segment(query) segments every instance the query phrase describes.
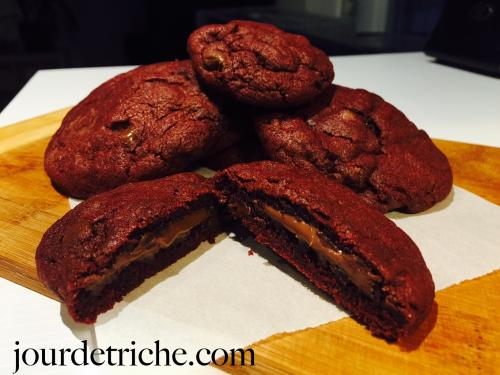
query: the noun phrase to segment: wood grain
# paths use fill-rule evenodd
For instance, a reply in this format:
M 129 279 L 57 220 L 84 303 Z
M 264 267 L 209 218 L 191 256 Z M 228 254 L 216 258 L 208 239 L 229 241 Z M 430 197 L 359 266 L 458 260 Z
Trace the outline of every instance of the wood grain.
M 463 143 L 440 140 L 434 140 L 435 144 L 445 153 L 449 160 L 453 171 L 454 180 L 454 184 L 464 188 L 496 204 L 500 204 L 500 148 L 482 146 Z
M 358 373 L 367 374 L 375 373 L 414 374 L 436 373 L 445 374 L 468 374 L 475 373 L 494 374 L 500 367 L 500 333 L 498 319 L 500 272 L 497 272 L 453 286 L 437 293 L 435 310 L 428 321 L 424 323 L 421 331 L 404 345 L 392 345 L 371 336 L 369 332 L 349 318 L 343 319 L 314 328 L 288 334 L 276 335 L 251 346 L 255 353 L 255 366 L 227 366 L 222 369 L 234 374 L 267 374 L 271 373 L 296 374 Z M 423 333 L 427 333 L 430 328 L 432 329 L 419 346 L 415 347 Z
M 44 287 L 37 278 L 34 254 L 44 232 L 49 227 L 69 209 L 67 199 L 55 191 L 43 170 L 43 155 L 50 137 L 58 127 L 67 109 L 42 116 L 0 129 L 0 276 L 22 285 L 45 295 L 55 298 L 54 294 Z
M 240 374 L 297 373 L 307 374 L 376 372 L 391 373 L 414 373 L 431 372 L 436 368 L 442 373 L 493 373 L 500 365 L 500 325 L 499 321 L 500 299 L 500 271 L 444 290 L 437 294 L 435 311 L 419 333 L 402 346 L 390 345 L 373 337 L 363 328 L 349 318 L 290 334 L 275 335 L 250 347 L 255 351 L 257 365 L 252 367 L 223 367 L 225 371 Z M 45 230 L 69 209 L 67 199 L 54 190 L 43 170 L 43 153 L 50 138 L 69 109 L 65 109 L 0 129 L 0 276 L 43 294 L 55 298 L 38 280 L 34 260 L 34 252 Z M 500 149 L 454 142 L 435 140 L 436 144 L 449 158 L 454 174 L 454 183 L 495 203 L 500 204 Z M 419 340 L 428 334 L 425 340 L 418 346 Z

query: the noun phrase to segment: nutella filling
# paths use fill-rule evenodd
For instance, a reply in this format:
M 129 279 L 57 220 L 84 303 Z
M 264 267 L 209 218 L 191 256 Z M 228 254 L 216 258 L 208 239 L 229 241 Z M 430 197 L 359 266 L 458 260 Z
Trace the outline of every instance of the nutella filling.
M 165 249 L 178 240 L 187 236 L 192 229 L 200 224 L 211 215 L 208 209 L 199 209 L 184 216 L 168 224 L 167 226 L 156 233 L 147 232 L 142 235 L 137 245 L 132 249 L 117 255 L 112 265 L 102 273 L 91 275 L 85 279 L 91 283 L 85 289 L 93 294 L 99 294 L 104 286 L 112 282 L 117 274 L 134 262 L 139 260 L 143 261 L 152 259 L 160 250 Z
M 345 252 L 326 240 L 318 229 L 302 221 L 291 215 L 285 214 L 266 204 L 260 204 L 259 206 L 266 215 L 281 225 L 296 236 L 300 240 L 304 242 L 319 254 L 328 262 L 340 268 L 357 287 L 368 296 L 373 296 L 374 290 L 374 284 L 382 280 L 380 276 L 373 274 L 368 265 L 357 255 Z

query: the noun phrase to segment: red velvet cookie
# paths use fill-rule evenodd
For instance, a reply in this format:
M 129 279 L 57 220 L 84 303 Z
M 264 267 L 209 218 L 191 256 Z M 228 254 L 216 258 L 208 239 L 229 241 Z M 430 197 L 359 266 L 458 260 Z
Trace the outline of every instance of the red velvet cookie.
M 230 166 L 237 164 L 263 160 L 267 160 L 268 159 L 258 139 L 254 134 L 245 138 L 223 150 L 207 157 L 199 161 L 199 166 L 206 167 L 215 170 L 221 170 Z
M 304 36 L 287 33 L 272 25 L 248 21 L 232 21 L 226 24 L 216 24 L 204 26 L 194 31 L 188 39 L 188 50 L 196 71 L 201 79 L 206 85 L 243 103 L 270 108 L 280 108 L 296 106 L 311 101 L 329 86 L 334 77 L 333 67 L 327 56 L 320 50 L 312 46 Z
M 127 184 L 111 191 L 93 196 L 70 211 L 48 229 L 41 240 L 36 253 L 37 272 L 40 280 L 64 302 L 74 320 L 85 323 L 94 323 L 97 315 L 110 309 L 129 292 L 140 285 L 144 280 L 170 265 L 194 249 L 204 240 L 212 241 L 220 231 L 217 212 L 218 205 L 211 181 L 193 173 L 184 173 L 157 180 Z
M 65 194 L 80 198 L 85 198 L 99 192 L 106 191 L 128 182 L 152 179 L 183 171 L 187 166 L 203 157 L 225 148 L 239 139 L 240 123 L 236 124 L 213 100 L 200 90 L 190 61 L 176 61 L 143 66 L 118 76 L 102 84 L 67 114 L 58 130 L 50 142 L 45 154 L 45 168 L 54 185 Z
M 221 192 L 221 200 L 228 214 L 252 235 L 258 243 L 268 247 L 291 264 L 317 287 L 329 295 L 356 320 L 364 325 L 375 335 L 393 341 L 411 333 L 424 319 L 433 305 L 434 287 L 432 277 L 417 246 L 403 231 L 376 209 L 368 205 L 355 193 L 336 182 L 315 171 L 306 171 L 274 162 L 264 161 L 233 166 L 219 173 L 216 177 L 215 187 Z
M 434 145 L 426 133 L 419 129 L 400 111 L 377 95 L 361 89 L 355 89 L 334 85 L 313 103 L 306 107 L 287 112 L 275 113 L 257 118 L 256 129 L 266 153 L 271 159 L 305 169 L 316 170 L 349 187 L 382 211 L 398 210 L 413 213 L 428 209 L 448 195 L 452 186 L 452 172 L 446 156 Z

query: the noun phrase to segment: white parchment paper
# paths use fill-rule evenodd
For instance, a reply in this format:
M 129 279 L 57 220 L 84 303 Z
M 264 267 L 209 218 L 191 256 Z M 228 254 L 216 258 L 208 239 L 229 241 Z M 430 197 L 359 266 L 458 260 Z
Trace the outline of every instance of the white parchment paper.
M 323 324 L 347 316 L 324 295 L 309 285 L 304 278 L 271 252 L 250 242 L 243 244 L 228 236 L 219 236 L 214 246 L 206 243 L 167 269 L 148 280 L 107 313 L 100 316 L 95 327 L 97 345 L 103 347 L 110 345 L 128 347 L 133 339 L 137 346 L 150 346 L 159 339 L 163 347 L 182 347 L 192 353 L 201 348 L 239 348 L 280 332 L 290 332 Z M 473 194 L 455 186 L 449 197 L 429 211 L 414 215 L 392 213 L 387 216 L 395 221 L 418 245 L 432 274 L 438 290 L 459 282 L 488 273 L 500 267 L 500 208 Z M 176 372 L 197 370 L 195 368 L 170 368 Z M 253 255 L 249 255 L 250 248 L 254 250 Z

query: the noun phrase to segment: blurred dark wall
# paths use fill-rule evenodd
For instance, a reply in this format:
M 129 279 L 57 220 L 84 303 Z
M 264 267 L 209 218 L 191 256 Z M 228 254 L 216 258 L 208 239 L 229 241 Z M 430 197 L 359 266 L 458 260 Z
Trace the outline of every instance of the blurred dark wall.
M 182 59 L 187 57 L 185 43 L 188 35 L 196 26 L 196 12 L 198 8 L 213 9 L 231 6 L 234 2 L 226 0 L 207 1 L 193 0 L 176 2 L 151 0 L 0 0 L 0 111 L 6 105 L 32 75 L 39 69 L 53 68 L 142 64 L 171 59 Z M 237 2 L 242 5 L 273 5 L 273 0 L 248 0 Z
M 326 52 L 333 55 L 363 53 L 421 50 L 433 21 L 438 16 L 443 0 L 388 0 L 392 10 L 387 29 L 391 32 L 417 34 L 399 37 L 377 34 L 356 33 L 354 19 L 355 0 L 335 0 L 343 6 L 342 18 L 307 13 L 313 2 L 316 9 L 327 4 L 317 0 L 295 0 L 291 2 L 275 0 L 216 1 L 187 0 L 176 2 L 152 0 L 0 0 L 0 111 L 4 107 L 31 76 L 39 69 L 50 68 L 145 64 L 158 61 L 187 58 L 185 43 L 190 32 L 199 24 L 209 22 L 224 22 L 233 18 L 253 19 L 274 23 L 290 31 L 304 34 Z

